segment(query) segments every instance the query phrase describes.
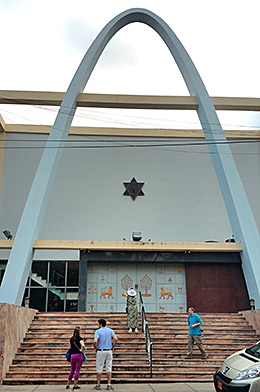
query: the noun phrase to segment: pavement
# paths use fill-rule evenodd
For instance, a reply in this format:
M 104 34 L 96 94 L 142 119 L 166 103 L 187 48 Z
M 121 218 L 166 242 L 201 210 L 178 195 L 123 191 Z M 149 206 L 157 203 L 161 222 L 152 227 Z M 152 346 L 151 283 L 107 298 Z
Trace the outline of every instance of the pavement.
M 137 384 L 133 383 L 123 384 L 114 384 L 114 392 L 182 392 L 215 392 L 214 384 L 211 382 L 200 383 L 200 382 L 187 382 L 183 383 L 143 383 Z M 0 392 L 38 392 L 55 391 L 53 392 L 67 391 L 64 385 L 20 385 L 19 386 L 13 385 L 0 385 Z M 82 388 L 79 390 L 83 392 L 88 391 L 93 391 L 93 385 L 89 384 L 82 384 L 81 386 L 79 381 L 79 386 Z M 101 390 L 106 391 L 106 384 L 101 384 Z M 68 390 L 72 391 L 72 387 Z

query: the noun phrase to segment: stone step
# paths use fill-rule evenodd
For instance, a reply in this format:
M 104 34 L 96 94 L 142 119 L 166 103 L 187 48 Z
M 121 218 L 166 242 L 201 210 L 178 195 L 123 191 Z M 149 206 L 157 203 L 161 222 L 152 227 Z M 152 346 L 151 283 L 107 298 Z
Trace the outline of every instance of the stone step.
M 30 329 L 31 333 L 35 332 L 49 332 L 50 329 L 58 330 L 60 333 L 69 334 L 73 334 L 74 325 L 65 325 L 60 322 L 56 321 L 52 321 L 45 324 L 40 322 L 35 324 L 31 325 Z M 225 330 L 229 331 L 233 330 L 241 330 L 250 331 L 253 329 L 245 323 L 215 323 L 210 324 L 204 321 L 201 329 L 213 330 L 212 331 Z M 175 323 L 163 324 L 151 322 L 148 322 L 149 326 L 151 330 L 156 332 L 157 329 L 161 331 L 167 331 L 165 332 L 184 330 L 188 328 L 187 320 L 186 322 L 180 323 Z M 128 329 L 126 319 L 125 322 L 119 322 L 115 324 L 109 323 L 109 327 L 117 331 L 125 333 Z M 94 332 L 97 328 L 96 324 L 77 323 L 85 333 L 90 333 Z M 142 329 L 142 324 L 140 319 L 139 322 L 139 329 Z
M 186 357 L 186 353 L 178 354 L 167 353 L 163 354 L 153 354 L 153 364 L 156 360 L 160 360 L 162 364 L 163 361 L 169 359 L 174 360 L 181 366 L 182 361 L 187 361 Z M 46 355 L 45 357 L 35 356 L 31 358 L 27 356 L 17 356 L 13 362 L 13 365 L 20 365 L 27 364 L 31 363 L 36 365 L 40 360 L 40 363 L 47 364 L 44 361 L 48 362 L 48 356 Z M 114 359 L 113 364 L 122 364 L 122 361 L 129 362 L 135 361 L 136 368 L 139 368 L 139 360 L 147 360 L 147 355 L 143 354 L 144 355 L 133 357 L 135 356 L 130 356 L 129 358 L 125 358 L 125 356 L 119 356 Z M 223 362 L 226 357 L 232 353 L 228 353 L 228 355 L 215 355 L 209 354 L 209 360 L 215 361 L 215 362 L 219 363 Z M 62 364 L 62 362 L 64 366 L 66 359 L 64 355 L 64 359 L 59 357 L 55 358 L 56 357 L 50 357 L 49 360 L 53 365 L 58 364 Z M 193 355 L 193 360 L 187 360 L 191 363 L 193 361 L 201 361 L 201 354 L 198 352 Z M 95 362 L 96 359 L 95 356 L 88 356 L 88 363 Z
M 41 323 L 31 325 L 29 333 L 49 333 L 51 329 L 58 331 L 62 334 L 69 335 L 73 334 L 74 325 L 65 325 L 57 321 L 53 321 L 45 324 Z M 238 331 L 240 330 L 249 332 L 253 329 L 247 324 L 237 323 L 232 324 L 222 323 L 224 324 L 219 323 L 209 324 L 204 321 L 202 327 L 202 328 L 211 331 L 228 331 L 230 332 L 234 330 Z M 159 324 L 148 322 L 150 330 L 156 333 L 156 330 L 165 332 L 165 333 L 182 331 L 187 330 L 188 326 L 186 321 L 182 323 Z M 113 324 L 110 322 L 108 326 L 119 333 L 126 333 L 128 330 L 127 323 L 126 321 L 122 323 L 121 322 Z M 87 324 L 83 324 L 77 323 L 86 334 L 91 334 L 97 329 L 96 325 Z M 140 319 L 139 322 L 139 329 L 142 330 L 142 324 Z
M 36 347 L 27 348 L 19 347 L 17 354 L 25 354 L 27 355 L 31 354 L 54 355 L 52 356 L 62 355 L 66 353 L 67 347 L 61 348 L 63 347 L 57 346 L 58 347 L 53 346 L 47 347 L 38 346 Z M 213 344 L 204 344 L 205 348 L 210 352 L 217 353 L 233 351 L 237 351 L 244 348 L 245 344 L 240 342 L 238 343 L 233 343 L 231 348 L 229 344 L 226 345 L 221 342 L 221 345 Z M 152 344 L 153 352 L 161 352 L 159 351 L 168 352 L 186 352 L 187 346 L 187 342 L 182 342 L 182 344 L 173 345 L 171 344 L 168 345 L 164 344 Z M 125 352 L 129 353 L 136 354 L 144 352 L 145 348 L 145 344 L 140 345 L 129 345 L 129 347 L 126 345 L 118 345 L 114 351 L 114 356 L 121 353 Z M 88 355 L 92 354 L 95 355 L 95 350 L 91 348 L 86 350 L 86 354 Z M 198 350 L 195 345 L 194 351 Z
M 98 324 L 94 321 L 84 320 L 82 319 L 75 323 L 72 321 L 69 325 L 65 320 L 61 319 L 52 319 L 48 320 L 35 320 L 32 326 L 38 328 L 40 325 L 43 329 L 49 325 L 60 325 L 61 328 L 65 329 L 69 329 L 73 330 L 76 325 L 79 325 L 87 329 L 94 329 L 98 328 Z M 221 327 L 230 326 L 238 327 L 240 326 L 244 327 L 248 327 L 247 321 L 245 319 L 237 320 L 218 320 L 214 321 L 203 318 L 203 324 L 214 328 L 216 326 L 223 326 Z M 147 319 L 148 324 L 155 327 L 160 325 L 164 328 L 173 328 L 176 326 L 182 326 L 187 325 L 187 317 L 182 320 L 168 320 L 164 318 L 160 322 L 158 318 L 154 320 Z M 107 320 L 107 324 L 112 325 L 119 328 L 123 328 L 128 325 L 126 316 L 124 319 L 120 319 L 111 321 Z M 141 318 L 139 317 L 138 321 L 141 323 Z
M 59 356 L 65 355 L 67 350 L 62 350 L 61 348 L 57 347 L 58 348 L 53 347 L 45 348 L 37 347 L 33 349 L 24 349 L 20 348 L 19 347 L 18 354 L 23 354 L 29 355 L 31 354 L 36 355 L 38 354 L 55 356 L 53 355 L 61 355 Z M 145 352 L 145 345 L 141 345 L 143 346 L 130 347 L 128 348 L 124 346 L 120 347 L 119 345 L 114 352 L 114 355 L 116 355 L 126 351 L 130 354 L 131 353 L 141 353 Z M 86 355 L 88 355 L 91 353 L 95 354 L 94 353 L 94 351 L 86 351 Z
M 202 335 L 203 341 L 209 341 L 212 343 L 219 341 L 223 341 L 228 343 L 232 343 L 238 341 L 242 341 L 247 342 L 252 341 L 253 338 L 255 338 L 255 333 L 249 333 L 251 334 L 239 336 L 239 334 L 232 334 L 234 335 L 225 334 L 225 336 L 224 337 L 220 336 L 204 334 Z M 166 336 L 156 337 L 152 334 L 151 333 L 151 338 L 153 342 L 160 342 L 160 340 L 163 342 L 167 341 L 170 343 L 178 342 L 179 341 L 183 341 L 183 339 L 187 339 L 188 334 L 186 333 L 187 334 L 172 336 Z
M 203 326 L 205 326 L 208 328 L 218 329 L 219 328 L 228 328 L 233 327 L 238 329 L 241 328 L 250 329 L 250 328 L 245 320 L 235 321 L 230 320 L 222 321 L 219 320 L 215 322 L 204 319 L 203 320 Z M 182 321 L 165 321 L 165 320 L 161 323 L 157 320 L 147 320 L 148 324 L 150 325 L 152 329 L 157 328 L 159 325 L 160 329 L 177 328 L 185 326 L 187 326 L 187 319 L 186 319 Z M 88 325 L 84 327 L 92 327 L 91 323 Z
M 220 321 L 238 321 L 245 320 L 243 316 L 239 313 L 235 314 L 215 313 L 210 314 L 200 313 L 200 315 L 203 319 L 215 322 Z M 163 318 L 162 322 L 163 321 L 180 320 L 187 320 L 188 314 L 184 313 L 146 313 L 146 317 L 148 321 L 155 320 L 153 321 L 158 321 L 158 317 Z M 98 319 L 104 315 L 104 313 L 100 314 L 96 313 L 70 313 L 70 318 L 71 322 L 78 321 L 82 321 L 95 322 L 97 326 Z M 35 317 L 35 321 L 41 320 L 44 322 L 48 320 L 63 320 L 67 321 L 68 313 L 57 312 L 55 313 L 38 313 Z M 110 322 L 114 320 L 121 320 L 127 318 L 127 313 L 106 313 L 106 320 Z
M 59 359 L 64 357 L 65 359 L 65 352 L 56 354 L 52 354 L 48 353 L 42 354 L 40 352 L 32 355 L 28 354 L 21 353 L 17 353 L 14 360 L 15 361 L 20 360 L 18 361 L 26 360 L 35 359 L 33 360 L 42 359 L 48 359 L 59 360 Z M 143 351 L 139 352 L 134 352 L 130 353 L 125 351 L 121 351 L 114 354 L 114 358 L 118 358 L 120 359 L 124 358 L 131 359 L 147 359 L 147 353 Z M 87 357 L 90 358 L 92 357 L 95 358 L 95 353 L 91 354 L 87 353 Z
M 45 343 L 49 342 L 53 343 L 64 344 L 62 345 L 68 344 L 71 335 L 68 337 L 56 337 L 50 338 L 50 336 L 42 337 L 25 337 L 23 343 L 24 344 L 33 344 L 37 342 L 41 343 Z M 124 335 L 116 333 L 119 340 L 119 342 L 137 342 L 137 343 L 145 340 L 144 335 L 141 331 L 140 333 L 136 333 L 131 335 L 130 334 L 126 334 Z M 94 334 L 94 333 L 90 335 L 92 336 L 86 337 L 84 333 L 83 338 L 86 344 L 87 343 L 91 343 L 92 345 Z M 186 335 L 187 337 L 187 332 Z
M 35 373 L 40 373 L 44 378 L 46 373 L 59 374 L 63 374 L 64 371 L 67 375 L 70 371 L 70 364 L 66 365 L 48 365 L 50 366 L 45 365 L 39 366 L 40 365 L 34 366 L 11 366 L 9 370 L 9 376 L 13 375 L 22 374 L 26 372 L 30 372 L 30 374 Z M 136 371 L 136 364 L 128 365 L 119 365 L 113 362 L 113 372 Z M 85 371 L 90 372 L 91 370 L 94 374 L 96 371 L 96 366 L 95 361 L 91 361 L 93 362 L 87 364 L 87 370 L 82 369 L 81 373 Z M 138 371 L 143 372 L 149 371 L 149 364 L 145 365 L 140 365 L 139 363 L 138 367 Z M 168 368 L 171 369 L 170 365 Z
M 62 317 L 57 313 L 57 317 L 52 317 L 46 316 L 41 318 L 36 315 L 34 321 L 35 324 L 46 324 L 55 322 L 59 322 L 65 326 L 70 326 L 81 324 L 89 325 L 98 326 L 98 317 L 91 318 L 91 316 L 87 312 L 84 317 L 75 317 L 71 316 L 71 320 L 68 324 L 67 320 L 67 316 Z M 146 314 L 146 318 L 149 324 L 157 325 L 161 321 L 163 325 L 183 324 L 187 323 L 188 313 L 182 317 L 178 316 L 168 316 L 164 314 L 159 314 L 155 313 L 153 314 Z M 204 316 L 200 314 L 202 319 L 204 323 L 211 325 L 216 325 L 214 324 L 222 325 L 229 324 L 233 325 L 244 324 L 248 324 L 245 318 L 241 316 L 231 317 L 225 317 L 220 315 L 212 317 Z M 115 325 L 119 323 L 123 323 L 127 321 L 127 315 L 125 314 L 119 318 L 118 316 L 110 317 L 106 316 L 107 323 Z M 139 316 L 139 320 L 141 320 L 141 316 Z
M 17 355 L 36 355 L 38 354 L 54 356 L 61 356 L 66 354 L 67 347 L 63 349 L 59 347 L 50 347 L 44 348 L 40 347 L 24 348 L 20 347 L 18 350 Z M 204 344 L 204 345 L 208 352 L 216 353 L 233 352 L 245 348 L 246 344 L 238 343 L 231 346 L 229 345 L 210 345 Z M 174 346 L 170 344 L 168 345 L 164 345 L 160 344 L 156 345 L 152 344 L 153 351 L 154 353 L 159 352 L 166 352 L 181 353 L 186 352 L 187 348 L 187 343 L 183 343 L 182 345 L 178 345 Z M 136 354 L 145 352 L 146 348 L 145 345 L 131 346 L 127 347 L 126 345 L 119 346 L 119 344 L 114 351 L 114 356 L 126 352 L 129 354 Z M 95 355 L 95 351 L 92 349 L 87 349 L 86 352 L 87 355 Z M 194 351 L 198 350 L 195 345 Z
M 59 378 L 65 380 L 68 378 L 69 369 L 65 370 L 51 371 L 53 372 L 47 371 L 48 372 L 35 371 L 28 373 L 22 372 L 12 373 L 8 373 L 8 379 L 21 379 L 22 377 L 25 379 L 31 379 L 35 378 L 38 379 Z M 181 376 L 184 378 L 194 377 L 196 375 L 202 378 L 206 376 L 211 374 L 212 378 L 212 370 L 206 371 L 203 369 L 200 370 L 196 368 L 191 369 L 183 368 L 178 368 L 178 372 L 175 368 L 174 372 L 165 372 L 165 370 L 159 371 L 157 370 L 153 371 L 153 377 L 171 377 L 173 380 Z M 150 373 L 149 369 L 140 371 L 139 369 L 137 370 L 132 370 L 114 371 L 113 369 L 112 376 L 113 380 L 117 378 L 132 378 L 139 377 L 141 378 L 150 377 Z M 96 373 L 95 369 L 92 370 L 84 367 L 84 364 L 81 369 L 80 376 L 80 380 L 84 381 L 84 379 L 91 378 L 96 379 Z
M 77 319 L 81 317 L 87 318 L 85 317 L 93 318 L 97 320 L 105 315 L 107 319 L 114 317 L 119 317 L 127 315 L 125 312 L 119 312 L 115 313 L 111 312 L 104 313 L 98 312 L 92 312 L 94 313 L 88 312 L 89 313 L 83 312 L 76 312 L 74 313 L 70 313 L 70 319 L 72 320 L 73 318 Z M 200 313 L 201 316 L 205 317 L 214 318 L 212 319 L 219 318 L 240 318 L 243 316 L 239 313 Z M 178 318 L 187 317 L 187 313 L 152 313 L 146 312 L 147 319 L 149 317 L 156 318 L 159 316 L 170 318 Z M 36 314 L 36 318 L 44 318 L 44 319 L 52 317 L 59 317 L 63 316 L 67 320 L 68 312 L 50 312 L 46 313 L 44 312 L 40 312 Z
M 186 353 L 174 353 L 176 354 L 168 353 L 161 353 L 159 354 L 153 353 L 153 362 L 157 359 L 163 360 L 168 359 L 175 359 L 179 361 L 183 361 L 186 360 Z M 227 353 L 227 355 L 222 354 L 222 355 L 209 354 L 209 359 L 214 359 L 215 361 L 219 361 L 221 364 L 227 357 L 227 356 L 231 355 L 234 352 L 229 352 L 231 353 Z M 193 359 L 188 361 L 196 360 L 194 361 L 201 361 L 201 355 L 198 351 L 197 353 L 193 353 Z
M 181 368 L 194 371 L 195 367 L 198 370 L 212 371 L 214 372 L 221 363 L 219 362 L 207 360 L 206 363 L 202 360 L 198 360 L 188 361 L 183 360 L 182 362 L 171 363 L 165 364 L 166 363 L 153 364 L 153 371 L 175 371 L 179 371 L 181 364 Z M 70 372 L 70 364 L 68 363 L 66 364 L 62 363 L 54 365 L 50 363 L 48 364 L 32 364 L 28 365 L 22 364 L 20 366 L 16 366 L 12 365 L 9 370 L 9 375 L 14 374 L 22 374 L 26 371 L 31 373 L 40 372 L 43 374 L 49 372 L 55 373 L 60 372 Z M 143 364 L 139 363 L 129 363 L 119 364 L 116 362 L 113 363 L 113 372 L 122 371 L 130 371 L 135 370 L 138 366 L 138 371 L 149 371 L 149 363 Z M 93 371 L 95 374 L 96 368 L 96 364 L 94 360 L 88 362 L 84 367 L 83 371 Z
M 63 348 L 68 347 L 68 345 L 69 339 L 54 339 L 50 340 L 50 338 L 48 339 L 37 339 L 30 340 L 24 339 L 24 343 L 21 343 L 21 347 L 25 348 L 34 347 L 59 347 Z M 124 339 L 117 335 L 118 336 L 118 340 L 117 347 L 118 347 L 122 345 L 130 345 L 137 346 L 141 344 L 145 344 L 145 340 L 143 336 L 140 336 L 140 338 L 132 339 Z M 93 339 L 90 340 L 84 342 L 86 347 L 92 347 L 93 349 Z
M 22 344 L 18 350 L 18 352 L 39 352 L 37 351 L 48 352 L 53 351 L 53 353 L 63 353 L 67 351 L 69 345 L 61 345 L 54 343 L 44 343 L 26 344 Z M 240 341 L 232 341 L 210 340 L 203 339 L 204 345 L 212 350 L 220 350 L 229 348 L 233 350 L 239 349 L 239 347 L 244 348 L 245 345 L 255 344 L 256 340 L 255 339 L 251 339 Z M 152 342 L 153 349 L 161 349 L 165 350 L 169 349 L 174 350 L 185 350 L 187 346 L 187 338 L 186 341 L 174 342 Z M 122 342 L 117 344 L 114 352 L 116 353 L 123 349 L 133 351 L 138 351 L 142 350 L 146 348 L 145 342 L 141 342 L 136 344 L 129 342 Z M 94 352 L 93 344 L 86 345 L 87 349 L 85 350 L 88 352 Z M 231 342 L 232 348 L 230 345 Z
M 211 348 L 213 349 L 220 350 L 223 348 L 230 348 L 235 351 L 239 350 L 240 347 L 242 347 L 241 349 L 248 347 L 256 343 L 257 340 L 253 339 L 244 340 L 240 342 L 239 341 L 225 340 L 227 341 L 216 340 L 212 340 L 202 339 L 203 343 L 205 347 Z M 181 350 L 186 349 L 188 343 L 186 338 L 186 341 L 166 342 L 156 342 L 152 340 L 152 345 L 153 349 L 158 349 L 163 348 L 164 350 L 167 349 L 176 349 L 180 348 L 183 349 Z M 127 343 L 125 346 L 128 347 Z
M 35 358 L 25 359 L 21 360 L 15 359 L 10 367 L 10 370 L 14 366 L 26 368 L 30 367 L 35 368 L 39 366 L 45 366 L 43 367 L 49 366 L 53 367 L 58 366 L 70 366 L 70 363 L 67 361 L 65 361 L 65 357 L 61 359 L 51 358 L 37 358 L 33 357 Z M 126 363 L 130 366 L 134 365 L 135 366 L 146 366 L 150 363 L 146 355 L 145 358 L 131 358 L 125 357 L 113 358 L 113 365 L 121 365 Z M 96 362 L 96 356 L 91 356 L 93 357 L 88 356 L 88 365 Z
M 24 380 L 29 379 L 33 379 L 33 378 L 42 380 L 46 380 L 50 378 L 59 378 L 64 381 L 68 380 L 69 368 L 67 371 L 47 372 L 38 372 L 36 371 L 28 373 L 20 373 L 16 374 L 12 373 L 8 373 L 8 379 L 11 380 L 20 379 L 24 378 Z M 113 380 L 119 377 L 123 379 L 124 378 L 140 377 L 141 378 L 149 377 L 150 375 L 149 370 L 140 371 L 129 370 L 131 371 L 113 371 Z M 83 383 L 84 378 L 87 379 L 92 378 L 92 381 L 96 379 L 96 370 L 90 370 L 84 371 L 84 369 L 82 366 L 80 374 L 80 379 Z M 39 384 L 43 384 L 43 381 L 40 381 Z
M 184 383 L 188 381 L 194 381 L 194 378 L 192 376 L 184 377 L 181 375 L 178 377 L 172 378 L 167 375 L 167 377 L 161 376 L 163 377 L 157 377 L 153 376 L 152 378 L 148 377 L 142 378 L 123 378 L 117 377 L 115 380 L 113 377 L 113 384 L 128 383 L 134 384 L 146 383 L 152 384 L 153 383 L 173 383 L 171 382 L 180 383 Z M 28 378 L 25 380 L 22 378 L 12 379 L 7 376 L 3 382 L 4 385 L 29 385 L 27 384 L 35 385 L 39 384 L 50 385 L 66 385 L 66 380 L 57 378 L 51 378 L 43 380 L 43 379 L 32 378 L 32 379 Z M 96 378 L 83 379 L 85 380 L 80 379 L 79 385 L 90 384 L 95 384 Z M 204 377 L 196 380 L 196 381 L 207 382 L 212 382 L 212 374 L 202 376 Z M 102 390 L 106 386 L 106 382 L 102 378 L 101 383 Z
M 245 331 L 242 333 L 233 331 L 232 333 L 220 333 L 222 332 L 214 333 L 209 333 L 206 331 L 202 334 L 202 338 L 207 339 L 224 340 L 226 339 L 243 340 L 243 339 L 248 340 L 248 339 L 256 336 L 255 332 L 251 330 L 251 331 L 245 333 Z M 30 333 L 29 335 L 24 338 L 24 342 L 32 342 L 39 341 L 44 342 L 49 341 L 54 342 L 58 342 L 66 344 L 69 340 L 72 335 L 67 337 L 59 336 L 55 336 L 51 337 L 46 335 L 45 337 L 41 337 L 40 335 L 31 337 Z M 162 339 L 178 339 L 182 340 L 187 338 L 188 334 L 188 330 L 187 329 L 181 333 L 160 333 L 156 333 L 156 334 L 151 331 L 150 332 L 151 337 L 155 340 Z M 115 329 L 115 333 L 116 333 L 119 340 L 127 342 L 145 340 L 143 332 L 139 331 L 139 333 L 118 333 Z M 82 331 L 82 335 L 85 342 L 93 342 L 94 333 L 87 336 Z
M 209 330 L 204 327 L 202 337 L 209 338 L 221 339 L 230 338 L 237 338 L 241 339 L 250 337 L 255 337 L 255 331 L 251 329 L 252 330 L 238 330 L 240 331 L 232 330 Z M 50 337 L 50 333 L 54 333 L 54 328 L 49 331 L 34 333 L 27 333 L 24 338 L 24 342 L 37 341 L 45 341 L 51 338 L 51 341 L 68 342 L 72 335 L 72 332 L 65 334 L 57 330 L 54 335 Z M 151 336 L 155 339 L 168 339 L 170 338 L 175 339 L 177 338 L 182 339 L 187 337 L 188 333 L 188 328 L 186 326 L 182 331 L 181 329 L 168 331 L 158 330 L 154 331 L 149 328 Z M 124 341 L 144 339 L 144 335 L 140 327 L 138 333 L 130 333 L 126 330 L 124 331 L 120 331 L 114 328 L 117 337 Z M 82 330 L 81 334 L 85 342 L 93 342 L 94 332 L 87 333 Z
M 206 362 L 200 358 L 196 359 L 196 358 L 190 360 L 184 359 L 170 359 L 162 360 L 160 357 L 158 360 L 154 359 L 153 364 L 153 368 L 164 368 L 164 369 L 181 367 L 188 368 L 214 368 L 221 364 L 221 360 L 217 360 L 209 357 Z M 42 369 L 45 371 L 48 369 L 52 370 L 66 369 L 70 369 L 70 363 L 66 361 L 64 363 L 64 359 L 59 361 L 46 360 L 42 360 L 38 359 L 38 361 L 24 361 L 20 364 L 17 360 L 10 366 L 10 372 L 22 372 L 29 369 L 33 370 L 37 370 Z M 113 364 L 113 370 L 117 370 L 117 368 L 131 368 L 134 366 L 140 368 L 140 367 L 145 369 L 149 368 L 149 363 L 148 359 L 140 360 L 129 360 L 125 359 L 124 361 L 114 359 Z M 92 368 L 95 369 L 95 358 L 93 358 L 88 361 L 86 365 L 88 369 Z
M 230 347 L 234 350 L 240 347 L 244 348 L 245 346 L 249 346 L 253 345 L 257 341 L 251 338 L 250 339 L 241 341 L 226 340 L 224 341 L 220 339 L 219 340 L 207 339 L 203 339 L 203 342 L 206 347 L 210 347 L 214 349 L 220 349 L 223 347 Z M 27 350 L 52 350 L 56 352 L 61 352 L 67 351 L 69 345 L 65 344 L 61 344 L 46 342 L 40 342 L 38 343 L 22 344 L 19 349 L 19 352 L 23 352 Z M 183 351 L 187 346 L 187 337 L 185 341 L 163 341 L 161 342 L 152 340 L 152 345 L 154 349 L 162 348 L 165 349 L 176 349 L 181 348 Z M 145 341 L 135 343 L 127 342 L 118 342 L 116 347 L 115 352 L 121 349 L 124 347 L 128 350 L 132 351 L 145 348 Z M 86 343 L 85 345 L 88 352 L 94 351 L 92 343 Z
M 201 318 L 202 318 L 203 322 L 205 322 L 213 324 L 217 323 L 221 324 L 230 323 L 246 323 L 246 321 L 244 317 L 240 316 L 230 317 L 226 316 L 226 317 L 221 315 L 221 314 L 213 316 L 213 317 L 206 315 L 200 314 Z M 170 323 L 187 322 L 188 314 L 187 314 L 180 317 L 179 315 L 175 316 L 173 316 L 165 315 L 162 321 L 162 322 L 167 324 Z M 148 323 L 157 324 L 158 322 L 158 318 L 156 313 L 152 314 L 146 314 L 146 318 L 148 322 Z M 120 319 L 123 320 L 123 318 Z

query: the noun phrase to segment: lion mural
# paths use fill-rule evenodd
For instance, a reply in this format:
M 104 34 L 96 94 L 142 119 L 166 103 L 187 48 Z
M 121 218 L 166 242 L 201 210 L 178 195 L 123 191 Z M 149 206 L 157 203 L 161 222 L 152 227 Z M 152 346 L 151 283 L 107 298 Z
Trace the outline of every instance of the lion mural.
M 167 290 L 166 292 L 164 287 L 161 287 L 161 295 L 159 299 L 164 298 L 162 299 L 167 299 L 172 298 L 173 300 L 172 290 L 168 291 Z M 164 297 L 167 296 L 167 298 Z
M 111 285 L 108 289 L 108 291 L 103 291 L 107 289 L 107 287 L 101 289 L 101 292 L 100 299 L 103 298 L 105 299 L 110 298 L 114 299 L 113 294 L 113 289 Z M 106 297 L 107 296 L 109 297 Z

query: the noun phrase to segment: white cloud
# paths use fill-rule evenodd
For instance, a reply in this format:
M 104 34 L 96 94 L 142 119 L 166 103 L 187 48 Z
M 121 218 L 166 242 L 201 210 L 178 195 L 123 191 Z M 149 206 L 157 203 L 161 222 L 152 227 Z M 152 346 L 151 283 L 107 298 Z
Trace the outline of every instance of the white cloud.
M 207 0 L 188 0 L 184 2 L 163 0 L 159 2 L 154 0 L 99 1 L 90 3 L 83 0 L 48 0 L 41 2 L 30 0 L 0 0 L 1 24 L 2 35 L 1 46 L 2 57 L 0 79 L 0 89 L 65 91 L 89 45 L 104 26 L 117 14 L 129 8 L 140 7 L 149 9 L 165 20 L 176 34 L 188 52 L 199 72 L 211 96 L 234 96 L 259 97 L 260 88 L 258 39 L 259 35 L 258 20 L 258 1 L 252 0 L 246 3 L 238 0 L 211 2 Z M 120 30 L 110 42 L 101 57 L 86 87 L 85 92 L 108 93 L 186 95 L 187 89 L 174 61 L 159 36 L 147 26 L 138 23 L 134 23 Z

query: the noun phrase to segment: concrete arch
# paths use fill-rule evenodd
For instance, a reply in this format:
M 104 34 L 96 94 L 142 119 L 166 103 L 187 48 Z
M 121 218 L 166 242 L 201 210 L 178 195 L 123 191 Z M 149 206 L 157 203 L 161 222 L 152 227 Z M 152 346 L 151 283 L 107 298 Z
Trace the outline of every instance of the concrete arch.
M 33 257 L 33 244 L 39 233 L 46 208 L 47 203 L 59 162 L 62 149 L 61 143 L 66 139 L 76 110 L 78 94 L 83 91 L 90 76 L 99 58 L 110 39 L 122 28 L 130 23 L 137 22 L 145 23 L 156 31 L 164 41 L 175 60 L 191 95 L 196 96 L 198 103 L 197 112 L 204 131 L 206 140 L 212 143 L 208 144 L 235 238 L 242 243 L 243 249 L 242 255 L 244 272 L 250 294 L 256 301 L 257 307 L 260 307 L 260 271 L 257 267 L 257 263 L 260 252 L 260 240 L 258 231 L 246 194 L 228 144 L 218 144 L 211 141 L 225 140 L 225 136 L 210 98 L 198 72 L 184 47 L 171 29 L 160 17 L 145 9 L 134 8 L 123 12 L 110 21 L 99 34 L 86 53 L 67 90 L 49 137 L 46 147 L 51 143 L 52 149 L 45 148 L 21 218 L 2 284 L 0 295 L 0 302 L 7 302 L 20 305 Z M 19 266 L 15 261 L 20 259 Z

